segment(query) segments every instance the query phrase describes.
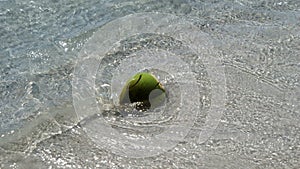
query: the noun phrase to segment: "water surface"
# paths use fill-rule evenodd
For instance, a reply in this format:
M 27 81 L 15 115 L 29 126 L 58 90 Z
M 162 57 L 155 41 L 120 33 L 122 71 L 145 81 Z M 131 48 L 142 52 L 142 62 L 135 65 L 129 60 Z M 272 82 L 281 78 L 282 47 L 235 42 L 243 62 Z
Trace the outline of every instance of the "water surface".
M 164 1 L 141 0 L 133 1 L 72 1 L 68 2 L 58 1 L 5 1 L 0 1 L 0 65 L 0 164 L 0 168 L 168 168 L 296 168 L 300 166 L 299 161 L 300 154 L 299 145 L 299 93 L 300 51 L 299 26 L 300 14 L 298 1 L 212 1 L 186 1 L 182 0 Z M 145 58 L 167 56 L 165 50 L 176 55 L 190 67 L 185 71 L 191 74 L 197 86 L 199 92 L 187 99 L 179 97 L 185 92 L 184 88 L 176 92 L 182 82 L 171 77 L 177 71 L 152 69 L 170 89 L 173 106 L 169 105 L 169 109 L 155 115 L 139 117 L 139 129 L 136 125 L 137 118 L 106 117 L 107 124 L 114 125 L 116 132 L 128 134 L 132 137 L 149 137 L 163 132 L 169 125 L 180 124 L 174 117 L 179 117 L 181 111 L 186 113 L 190 112 L 195 121 L 187 135 L 173 148 L 154 156 L 142 158 L 125 157 L 98 145 L 89 135 L 84 125 L 90 122 L 80 124 L 73 105 L 72 84 L 74 76 L 74 71 L 85 45 L 100 31 L 114 32 L 104 27 L 120 18 L 144 12 L 163 13 L 180 18 L 175 24 L 189 23 L 198 32 L 195 36 L 203 35 L 203 43 L 192 41 L 186 44 L 175 35 L 151 34 L 139 34 L 127 37 L 115 43 L 115 49 L 105 54 L 95 77 L 96 86 L 94 94 L 108 100 L 105 108 L 110 109 L 109 98 L 115 105 L 119 87 L 123 85 L 125 77 L 137 73 L 133 63 L 129 68 L 124 66 L 133 61 L 125 58 Z M 208 140 L 199 143 L 199 133 L 205 129 L 205 122 L 213 105 L 217 106 L 215 94 L 224 95 L 218 91 L 210 70 L 216 70 L 214 76 L 225 79 L 225 108 L 215 130 Z M 181 109 L 176 112 L 179 98 L 199 104 L 197 109 Z M 220 61 L 224 74 L 220 73 L 218 69 L 211 69 L 204 58 L 211 57 Z M 161 25 L 160 29 L 168 30 L 167 21 L 159 17 L 155 23 Z M 201 55 L 192 46 L 204 47 Z M 122 71 L 126 69 L 123 81 L 118 81 L 115 77 L 123 77 Z M 180 29 L 183 36 L 191 32 Z M 141 59 L 139 65 L 147 66 Z M 211 48 L 203 44 L 210 42 Z M 180 72 L 186 70 L 175 67 Z

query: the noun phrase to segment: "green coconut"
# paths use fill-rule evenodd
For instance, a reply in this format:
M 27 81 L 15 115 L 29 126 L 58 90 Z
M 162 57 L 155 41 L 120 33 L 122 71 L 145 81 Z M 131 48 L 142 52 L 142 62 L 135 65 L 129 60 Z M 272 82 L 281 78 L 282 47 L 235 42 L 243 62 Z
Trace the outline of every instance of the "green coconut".
M 138 73 L 128 80 L 122 91 L 120 95 L 120 104 L 134 103 L 138 103 L 137 109 L 145 109 L 154 108 L 160 105 L 164 102 L 165 98 L 165 90 L 164 88 L 158 80 L 152 74 L 144 72 L 140 73 Z

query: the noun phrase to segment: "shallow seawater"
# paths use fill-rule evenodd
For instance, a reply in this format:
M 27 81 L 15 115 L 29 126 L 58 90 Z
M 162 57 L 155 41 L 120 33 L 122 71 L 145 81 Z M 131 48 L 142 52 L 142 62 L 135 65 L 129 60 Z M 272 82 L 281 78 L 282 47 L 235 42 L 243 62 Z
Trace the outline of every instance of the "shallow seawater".
M 300 60 L 300 5 L 299 1 L 261 0 L 253 2 L 244 0 L 238 1 L 203 1 L 179 0 L 165 1 L 145 0 L 123 1 L 75 1 L 65 2 L 56 0 L 48 1 L 11 1 L 1 0 L 0 5 L 0 134 L 0 168 L 246 168 L 298 168 L 300 155 L 299 112 L 300 88 L 299 84 Z M 168 98 L 162 106 L 136 115 L 131 107 L 123 107 L 118 104 L 118 97 L 128 78 L 141 71 L 148 71 L 155 75 L 168 91 Z

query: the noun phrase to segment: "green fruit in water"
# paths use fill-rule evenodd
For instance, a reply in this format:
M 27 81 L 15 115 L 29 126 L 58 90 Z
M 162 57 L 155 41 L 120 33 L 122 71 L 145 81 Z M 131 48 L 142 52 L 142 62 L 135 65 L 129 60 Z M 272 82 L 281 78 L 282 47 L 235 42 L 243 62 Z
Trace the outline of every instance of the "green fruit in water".
M 165 97 L 165 90 L 163 86 L 160 83 L 152 74 L 143 72 L 144 73 L 139 73 L 135 75 L 127 82 L 122 91 L 120 97 L 120 104 L 133 103 L 137 103 L 135 102 L 141 103 L 141 106 L 137 107 L 139 109 L 147 109 L 151 107 L 156 107 L 158 106 L 164 101 Z

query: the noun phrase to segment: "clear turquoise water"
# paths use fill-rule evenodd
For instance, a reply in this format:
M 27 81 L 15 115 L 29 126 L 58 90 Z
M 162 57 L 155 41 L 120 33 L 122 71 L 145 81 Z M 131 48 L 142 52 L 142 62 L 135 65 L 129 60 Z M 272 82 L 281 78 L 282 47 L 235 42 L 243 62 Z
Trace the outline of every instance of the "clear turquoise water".
M 300 41 L 299 37 L 300 3 L 296 1 L 196 1 L 147 1 L 68 1 L 11 1 L 1 0 L 0 5 L 0 120 L 0 168 L 146 168 L 299 168 L 300 147 L 299 122 L 300 111 L 299 104 Z M 87 135 L 82 126 L 77 124 L 76 114 L 73 107 L 72 82 L 74 67 L 83 47 L 94 34 L 113 20 L 132 14 L 142 12 L 152 12 L 172 14 L 193 25 L 208 36 L 214 47 L 213 56 L 220 59 L 225 70 L 226 86 L 226 102 L 222 117 L 210 138 L 201 144 L 197 140 L 212 102 L 211 78 L 207 75 L 207 67 L 201 57 L 189 57 L 193 54 L 182 55 L 184 60 L 190 65 L 197 78 L 201 97 L 201 110 L 190 132 L 176 147 L 159 155 L 142 159 L 119 156 L 108 150 L 99 148 Z M 126 43 L 122 41 L 123 49 L 118 48 L 119 53 L 115 53 L 102 63 L 106 69 L 98 73 L 108 75 L 115 67 L 108 66 L 114 58 L 134 53 L 132 49 L 139 45 L 139 37 L 128 37 L 127 41 L 136 46 L 126 47 Z M 162 48 L 175 50 L 179 45 L 174 40 L 158 36 L 146 36 L 147 42 L 144 48 Z M 114 123 L 120 126 L 119 132 L 131 132 L 129 125 L 121 120 Z M 150 46 L 155 41 L 167 43 L 163 45 Z M 186 48 L 178 48 L 179 53 L 184 53 Z M 155 129 L 146 132 L 154 134 L 159 130 Z M 99 95 L 106 92 L 98 89 Z M 132 135 L 138 134 L 135 130 Z

